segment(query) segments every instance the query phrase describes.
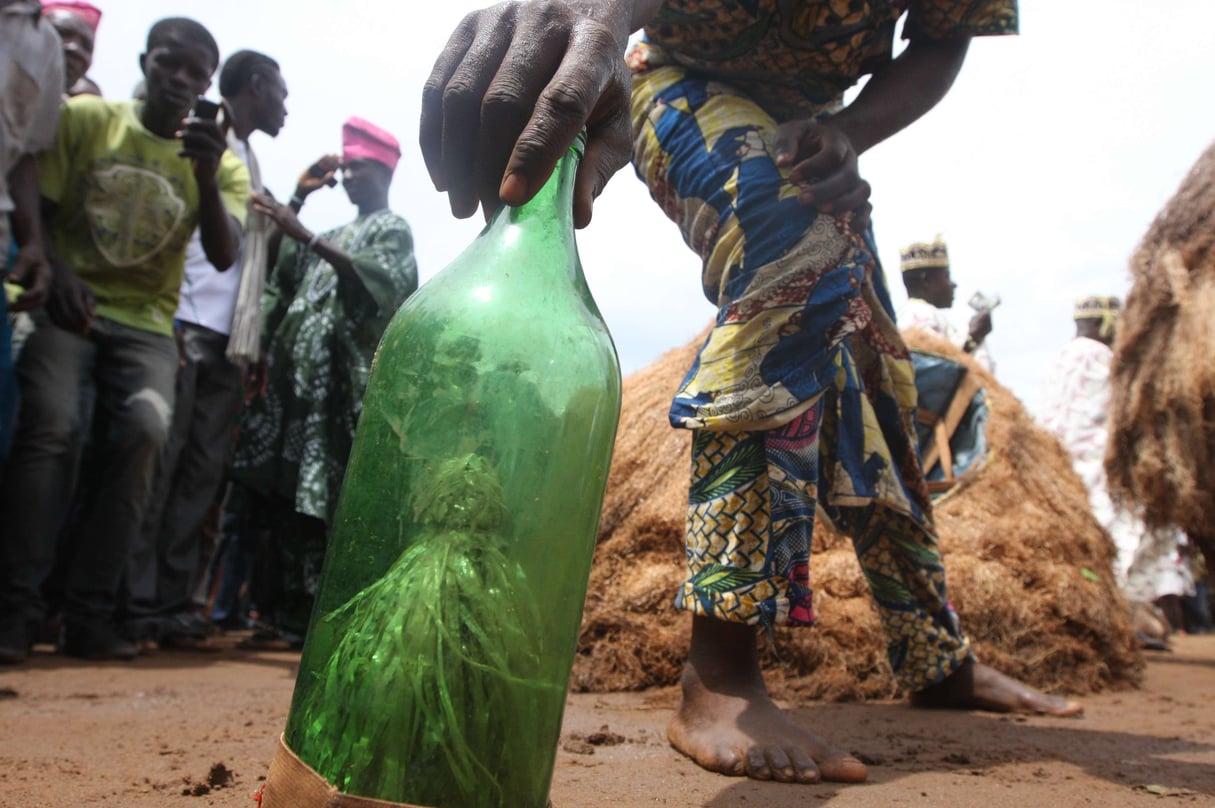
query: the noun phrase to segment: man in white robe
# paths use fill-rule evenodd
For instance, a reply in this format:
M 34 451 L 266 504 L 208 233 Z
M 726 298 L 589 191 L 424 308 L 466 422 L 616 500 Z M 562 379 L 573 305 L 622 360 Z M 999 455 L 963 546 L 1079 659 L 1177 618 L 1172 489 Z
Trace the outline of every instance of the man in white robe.
M 1039 419 L 1043 426 L 1057 437 L 1072 457 L 1073 466 L 1088 488 L 1091 507 L 1099 523 L 1111 534 L 1118 552 L 1115 570 L 1128 600 L 1151 603 L 1165 596 L 1194 595 L 1194 583 L 1187 561 L 1179 553 L 1186 537 L 1174 528 L 1150 530 L 1130 512 L 1114 504 L 1109 495 L 1104 464 L 1108 434 L 1108 415 L 1111 395 L 1110 372 L 1113 355 L 1111 347 L 1120 306 L 1118 298 L 1093 296 L 1080 299 L 1075 306 L 1076 337 L 1063 348 L 1046 378 Z

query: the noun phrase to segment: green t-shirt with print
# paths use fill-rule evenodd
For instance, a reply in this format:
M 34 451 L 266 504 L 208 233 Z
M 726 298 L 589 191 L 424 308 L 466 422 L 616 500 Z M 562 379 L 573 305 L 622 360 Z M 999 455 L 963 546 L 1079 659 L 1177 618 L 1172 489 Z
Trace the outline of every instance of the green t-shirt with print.
M 112 102 L 88 95 L 70 99 L 61 112 L 55 146 L 42 154 L 39 163 L 41 195 L 59 205 L 50 229 L 58 256 L 87 283 L 97 299 L 97 314 L 131 327 L 170 335 L 184 271 L 185 248 L 198 224 L 199 192 L 189 159 L 179 156 L 181 140 L 157 136 L 141 125 L 139 102 Z M 221 159 L 218 180 L 225 209 L 244 225 L 250 189 L 248 169 L 230 150 Z

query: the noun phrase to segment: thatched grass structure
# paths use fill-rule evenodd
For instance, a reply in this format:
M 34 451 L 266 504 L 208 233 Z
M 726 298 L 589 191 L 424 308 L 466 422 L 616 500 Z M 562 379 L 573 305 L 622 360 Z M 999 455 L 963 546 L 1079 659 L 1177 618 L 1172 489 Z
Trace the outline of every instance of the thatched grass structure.
M 1140 508 L 1150 527 L 1175 525 L 1186 531 L 1204 552 L 1209 570 L 1215 578 L 1215 148 L 1213 144 L 1200 158 L 1148 230 L 1130 263 L 1133 281 L 1119 325 L 1114 349 L 1111 433 L 1106 465 L 1112 495 Z
M 981 660 L 1045 690 L 1084 693 L 1136 683 L 1143 666 L 1111 568 L 1115 547 L 1091 516 L 1084 487 L 1055 439 L 1034 425 L 1015 396 L 986 376 L 992 415 L 988 434 L 997 453 L 969 484 L 938 504 L 936 519 L 948 565 L 950 594 Z M 699 337 L 625 380 L 622 414 L 573 679 L 578 691 L 631 690 L 676 683 L 688 648 L 690 617 L 673 609 L 674 590 L 684 574 L 682 541 L 691 433 L 670 428 L 665 417 L 672 392 L 702 341 Z M 818 623 L 815 628 L 779 631 L 764 660 L 777 691 L 806 698 L 845 699 L 894 696 L 898 691 L 890 674 L 878 621 L 849 540 L 818 522 L 811 565 Z M 923 348 L 960 357 L 956 349 L 927 337 L 914 337 Z

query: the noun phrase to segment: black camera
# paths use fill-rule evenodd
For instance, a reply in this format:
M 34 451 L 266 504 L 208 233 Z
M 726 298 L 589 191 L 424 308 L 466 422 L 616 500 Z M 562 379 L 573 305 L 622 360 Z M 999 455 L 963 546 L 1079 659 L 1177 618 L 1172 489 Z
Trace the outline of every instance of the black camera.
M 315 163 L 308 168 L 307 173 L 314 178 L 319 179 L 325 176 L 328 172 L 318 164 Z M 338 182 L 336 178 L 331 175 L 324 183 L 329 187 L 335 187 Z
M 196 100 L 189 117 L 200 119 L 209 120 L 216 120 L 221 108 L 220 104 L 209 100 L 200 96 Z

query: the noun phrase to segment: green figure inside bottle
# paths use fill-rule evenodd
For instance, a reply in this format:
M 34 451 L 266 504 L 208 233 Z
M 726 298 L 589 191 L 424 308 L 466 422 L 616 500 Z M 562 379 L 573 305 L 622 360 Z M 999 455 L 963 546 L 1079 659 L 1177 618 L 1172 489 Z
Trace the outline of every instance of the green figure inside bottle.
M 286 743 L 303 761 L 343 793 L 439 808 L 543 808 L 546 804 L 620 405 L 620 371 L 610 336 L 585 284 L 573 237 L 572 189 L 578 154 L 572 149 L 534 200 L 519 208 L 503 208 L 464 253 L 406 302 L 384 334 L 371 373 L 287 725 Z

